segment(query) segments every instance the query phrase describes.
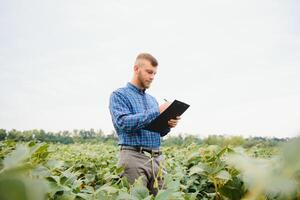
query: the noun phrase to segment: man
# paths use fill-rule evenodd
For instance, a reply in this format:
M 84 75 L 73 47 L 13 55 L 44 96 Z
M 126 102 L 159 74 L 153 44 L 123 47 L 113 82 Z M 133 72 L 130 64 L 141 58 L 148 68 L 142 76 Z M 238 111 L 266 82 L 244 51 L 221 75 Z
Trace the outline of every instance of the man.
M 131 82 L 127 83 L 126 87 L 120 88 L 115 91 L 111 94 L 109 107 L 112 118 L 112 121 L 119 138 L 119 144 L 121 148 L 119 160 L 119 165 L 124 167 L 124 175 L 131 184 L 142 175 L 143 184 L 149 189 L 150 193 L 156 195 L 157 191 L 156 184 L 158 180 L 158 187 L 161 188 L 164 181 L 159 177 L 157 175 L 163 164 L 164 160 L 160 150 L 160 137 L 165 135 L 171 130 L 169 129 L 176 126 L 180 118 L 172 119 L 168 122 L 169 128 L 160 133 L 142 129 L 167 108 L 171 104 L 167 102 L 159 106 L 155 98 L 145 92 L 150 86 L 156 74 L 158 63 L 156 59 L 151 55 L 147 53 L 142 53 L 137 56 L 133 69 L 134 73 Z M 152 158 L 152 162 L 149 162 L 149 153 Z

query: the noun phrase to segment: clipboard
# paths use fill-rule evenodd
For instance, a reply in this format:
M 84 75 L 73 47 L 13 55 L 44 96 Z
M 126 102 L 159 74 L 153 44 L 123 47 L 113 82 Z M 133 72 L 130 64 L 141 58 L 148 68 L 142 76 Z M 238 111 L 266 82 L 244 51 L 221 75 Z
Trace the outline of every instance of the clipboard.
M 180 116 L 191 106 L 183 102 L 176 100 L 174 100 L 170 106 L 163 112 L 157 117 L 148 124 L 147 126 L 142 129 L 144 129 L 161 133 L 169 127 L 168 122 L 170 119 L 174 119 L 178 116 Z

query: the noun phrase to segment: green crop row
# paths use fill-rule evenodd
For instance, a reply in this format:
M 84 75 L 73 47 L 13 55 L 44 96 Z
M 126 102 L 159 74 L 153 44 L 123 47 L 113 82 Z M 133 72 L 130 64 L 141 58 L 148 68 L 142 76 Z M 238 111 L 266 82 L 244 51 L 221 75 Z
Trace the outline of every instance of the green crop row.
M 163 148 L 167 173 L 165 177 L 165 184 L 156 197 L 150 195 L 139 179 L 132 185 L 128 184 L 126 178 L 119 177 L 123 170 L 117 167 L 119 148 L 112 144 L 101 143 L 95 144 L 72 144 L 66 145 L 29 142 L 30 143 L 17 143 L 9 141 L 0 142 L 0 200 L 40 200 L 44 199 L 53 200 L 97 199 L 138 200 L 157 200 L 176 199 L 180 200 L 211 199 L 223 199 L 227 200 L 245 199 L 249 200 L 264 199 L 300 199 L 300 160 L 299 151 L 300 143 L 299 139 L 293 139 L 275 151 L 257 147 L 246 149 L 238 147 L 192 144 L 186 147 L 170 146 Z

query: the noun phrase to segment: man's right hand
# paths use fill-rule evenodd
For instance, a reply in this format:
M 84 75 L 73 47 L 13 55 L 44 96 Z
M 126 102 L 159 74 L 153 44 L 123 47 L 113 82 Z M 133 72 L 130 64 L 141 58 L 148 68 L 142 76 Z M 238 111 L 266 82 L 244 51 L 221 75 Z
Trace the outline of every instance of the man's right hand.
M 163 104 L 159 106 L 160 113 L 161 113 L 168 108 L 171 104 L 171 102 L 167 102 L 163 103 Z

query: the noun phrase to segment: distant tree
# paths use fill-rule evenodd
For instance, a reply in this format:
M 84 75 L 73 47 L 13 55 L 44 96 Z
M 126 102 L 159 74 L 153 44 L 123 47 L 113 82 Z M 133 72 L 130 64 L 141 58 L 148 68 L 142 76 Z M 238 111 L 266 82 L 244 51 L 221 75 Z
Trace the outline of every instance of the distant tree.
M 46 141 L 47 140 L 47 136 L 45 131 L 41 129 L 41 130 L 34 129 L 33 131 L 32 129 L 32 135 L 34 135 L 35 139 L 39 141 Z
M 210 135 L 202 141 L 205 142 L 203 143 L 210 145 L 215 145 L 224 146 L 224 136 L 218 135 Z
M 88 139 L 90 136 L 90 132 L 86 130 L 80 130 L 79 133 L 81 139 Z
M 5 140 L 7 135 L 6 130 L 4 129 L 0 129 L 0 141 L 3 140 Z
M 184 145 L 186 146 L 191 144 L 194 143 L 199 145 L 203 143 L 203 141 L 198 137 L 194 135 L 188 135 L 184 138 L 183 145 Z
M 181 135 L 177 136 L 170 136 L 163 140 L 162 145 L 165 146 L 181 145 L 183 144 L 183 139 Z
M 78 137 L 79 135 L 79 130 L 78 129 L 74 129 L 73 132 L 73 136 Z
M 8 132 L 7 139 L 12 140 L 14 140 L 18 141 L 20 139 L 21 133 L 22 132 L 15 130 L 17 129 L 13 129 Z
M 118 138 L 116 133 L 113 129 L 113 131 L 111 131 L 111 133 L 106 136 L 103 141 L 107 143 L 113 144 L 117 144 Z
M 229 146 L 227 145 L 236 146 L 242 146 L 244 145 L 246 141 L 245 140 L 242 136 L 231 136 L 226 138 L 225 137 L 224 145 Z
M 95 138 L 96 137 L 96 133 L 94 129 L 90 129 L 89 132 L 89 138 Z
M 98 131 L 97 130 L 95 134 L 96 138 L 100 138 L 104 136 L 104 132 L 100 129 Z

